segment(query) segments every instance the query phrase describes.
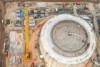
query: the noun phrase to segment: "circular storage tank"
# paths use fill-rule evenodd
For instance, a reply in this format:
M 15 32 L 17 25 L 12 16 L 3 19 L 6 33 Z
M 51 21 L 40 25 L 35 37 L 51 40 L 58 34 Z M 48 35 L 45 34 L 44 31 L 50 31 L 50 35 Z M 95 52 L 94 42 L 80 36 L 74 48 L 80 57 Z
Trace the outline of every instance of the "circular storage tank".
M 75 67 L 80 67 L 84 66 L 84 65 L 92 55 L 96 46 L 95 43 L 96 45 L 95 41 L 95 37 L 94 33 L 92 29 L 86 21 L 78 17 L 72 16 L 73 15 L 61 14 L 63 15 L 59 15 L 52 18 L 47 21 L 43 27 L 41 32 L 40 39 L 40 49 L 44 57 L 45 62 L 47 63 L 47 67 L 64 67 L 68 66 Z

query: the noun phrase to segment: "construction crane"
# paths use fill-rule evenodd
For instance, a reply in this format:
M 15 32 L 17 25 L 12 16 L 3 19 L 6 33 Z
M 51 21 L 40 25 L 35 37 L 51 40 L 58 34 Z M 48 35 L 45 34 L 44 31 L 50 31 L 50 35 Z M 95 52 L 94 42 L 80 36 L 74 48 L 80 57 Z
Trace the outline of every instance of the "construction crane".
M 24 38 L 25 42 L 25 51 L 24 60 L 26 61 L 30 61 L 30 56 L 29 43 L 30 40 L 29 35 L 29 20 L 28 11 L 28 7 L 26 5 L 24 8 L 24 36 L 25 40 Z

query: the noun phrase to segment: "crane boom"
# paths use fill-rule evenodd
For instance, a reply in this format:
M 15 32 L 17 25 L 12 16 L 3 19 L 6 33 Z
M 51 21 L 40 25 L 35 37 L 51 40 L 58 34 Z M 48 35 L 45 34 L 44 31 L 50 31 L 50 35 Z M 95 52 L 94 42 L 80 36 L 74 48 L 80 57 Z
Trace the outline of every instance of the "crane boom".
M 30 56 L 29 43 L 30 40 L 29 35 L 29 20 L 28 11 L 28 7 L 26 5 L 24 8 L 24 34 L 25 38 L 24 36 L 25 40 L 24 38 L 25 42 L 25 51 L 24 60 L 29 61 L 30 60 Z

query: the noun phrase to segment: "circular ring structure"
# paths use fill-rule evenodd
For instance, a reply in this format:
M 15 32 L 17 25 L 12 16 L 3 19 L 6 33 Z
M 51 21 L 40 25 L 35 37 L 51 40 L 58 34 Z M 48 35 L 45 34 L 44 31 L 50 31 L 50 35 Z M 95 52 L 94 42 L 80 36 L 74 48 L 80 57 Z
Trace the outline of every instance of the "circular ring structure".
M 43 27 L 40 35 L 40 42 L 42 47 L 43 45 L 43 47 L 48 54 L 48 55 L 54 59 L 58 62 L 65 64 L 76 64 L 84 62 L 89 59 L 92 55 L 96 46 L 95 40 L 95 36 L 93 31 L 89 24 L 84 20 L 78 17 L 73 16 L 68 14 L 62 14 L 57 16 L 56 16 L 48 20 Z M 65 20 L 69 21 L 67 20 L 76 21 L 74 22 L 82 26 L 85 30 L 88 36 L 88 39 L 89 45 L 85 52 L 82 54 L 74 57 L 73 55 L 73 57 L 65 56 L 62 55 L 58 53 L 53 49 L 55 45 L 52 40 L 52 36 L 50 35 L 52 35 L 52 31 L 53 27 L 62 21 L 65 21 Z

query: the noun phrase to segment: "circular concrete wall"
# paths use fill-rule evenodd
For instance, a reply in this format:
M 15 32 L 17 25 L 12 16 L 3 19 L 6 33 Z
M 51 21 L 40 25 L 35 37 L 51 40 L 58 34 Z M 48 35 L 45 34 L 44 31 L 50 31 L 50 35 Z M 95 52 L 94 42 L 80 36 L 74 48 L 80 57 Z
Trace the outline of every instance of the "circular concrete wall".
M 86 21 L 82 19 L 81 18 L 66 14 L 61 14 L 63 15 L 59 15 L 52 18 L 48 20 L 44 26 L 43 26 L 40 37 L 40 49 L 43 55 L 46 62 L 50 61 L 51 58 L 53 63 L 54 60 L 56 63 L 60 63 L 65 65 L 76 64 L 83 63 L 87 61 L 92 55 L 96 46 L 95 43 L 96 45 L 95 41 L 95 37 L 94 33 L 92 29 Z

